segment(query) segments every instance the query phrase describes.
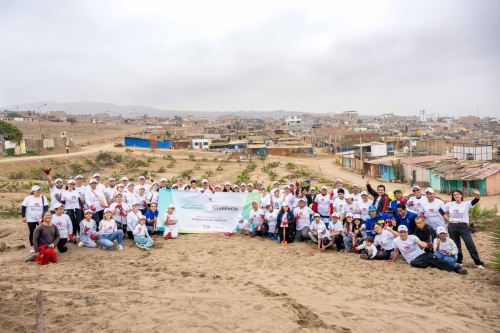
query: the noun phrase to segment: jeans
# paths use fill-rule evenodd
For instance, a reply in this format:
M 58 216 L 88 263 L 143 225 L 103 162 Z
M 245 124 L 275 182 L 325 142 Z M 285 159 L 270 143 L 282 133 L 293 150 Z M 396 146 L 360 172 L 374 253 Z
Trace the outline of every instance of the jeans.
M 57 248 L 60 253 L 63 253 L 67 251 L 69 249 L 66 247 L 67 239 L 68 238 L 60 238 L 60 239 L 57 245 Z
M 345 249 L 348 252 L 352 252 L 352 243 L 353 239 L 351 235 L 344 235 L 343 238 Z
M 306 226 L 301 230 L 297 230 L 296 233 L 295 237 L 295 241 L 305 241 L 309 239 L 310 239 L 309 234 L 309 228 L 310 227 Z
M 448 256 L 443 254 L 443 253 L 438 252 L 434 254 L 438 259 L 446 261 L 454 265 L 455 266 L 457 266 L 457 260 L 455 256 Z
M 450 263 L 446 261 L 438 259 L 434 254 L 428 253 L 423 253 L 412 261 L 411 261 L 410 265 L 414 267 L 421 268 L 434 267 L 442 270 L 449 271 L 454 271 L 457 266 Z
M 256 236 L 260 236 L 264 237 L 269 234 L 268 233 L 269 228 L 267 223 L 263 223 L 261 226 L 261 227 L 260 231 L 257 230 L 257 226 L 253 225 L 252 228 L 253 229 Z
M 77 237 L 76 236 L 78 232 L 79 235 L 79 224 L 82 219 L 83 219 L 83 215 L 81 209 L 67 209 L 65 212 L 70 218 L 72 222 L 73 230 L 73 236 Z
M 463 255 L 461 247 L 461 239 L 463 239 L 467 249 L 475 264 L 478 265 L 485 265 L 480 258 L 474 243 L 473 239 L 466 223 L 450 223 L 448 226 L 448 232 L 451 239 L 456 243 L 458 250 L 457 263 L 461 264 L 463 260 Z
M 121 245 L 123 244 L 123 231 L 121 230 L 117 230 L 119 231 L 116 231 L 111 234 L 104 234 L 99 237 L 99 243 L 105 248 L 112 248 L 114 245 L 114 241 L 118 239 L 118 244 Z
M 143 236 L 135 235 L 134 238 L 134 240 L 138 245 L 149 248 L 153 247 L 154 243 L 154 241 L 150 238 Z

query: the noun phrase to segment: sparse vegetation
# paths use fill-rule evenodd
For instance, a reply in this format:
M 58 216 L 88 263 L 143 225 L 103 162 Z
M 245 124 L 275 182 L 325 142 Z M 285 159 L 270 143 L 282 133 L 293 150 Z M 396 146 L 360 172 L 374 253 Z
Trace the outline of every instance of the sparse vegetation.
M 166 171 L 165 167 L 161 166 L 162 167 L 158 168 L 157 172 L 160 173 L 165 173 Z
M 195 155 L 194 154 L 190 154 L 188 157 L 189 160 L 194 161 L 195 161 Z

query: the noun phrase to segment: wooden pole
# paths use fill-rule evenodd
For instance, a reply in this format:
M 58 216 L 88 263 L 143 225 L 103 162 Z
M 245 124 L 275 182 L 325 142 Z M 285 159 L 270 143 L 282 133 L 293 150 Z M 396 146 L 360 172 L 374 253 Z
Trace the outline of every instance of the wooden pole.
M 38 291 L 36 298 L 36 332 L 39 333 L 43 333 L 44 329 L 43 316 L 43 306 L 42 301 L 43 303 L 43 297 L 41 291 Z

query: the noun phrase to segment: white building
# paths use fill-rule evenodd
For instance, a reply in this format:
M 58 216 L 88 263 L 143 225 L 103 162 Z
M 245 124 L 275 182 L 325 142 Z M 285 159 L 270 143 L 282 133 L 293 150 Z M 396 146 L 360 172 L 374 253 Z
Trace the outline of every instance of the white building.
M 285 121 L 285 122 L 288 127 L 292 127 L 301 125 L 302 121 L 302 119 L 300 117 L 296 116 L 289 116 Z
M 209 149 L 210 145 L 210 139 L 203 138 L 201 139 L 192 139 L 192 149 Z
M 487 161 L 491 161 L 493 157 L 493 149 L 492 145 L 477 144 L 471 143 L 454 143 L 453 148 L 453 157 L 460 160 L 468 160 Z

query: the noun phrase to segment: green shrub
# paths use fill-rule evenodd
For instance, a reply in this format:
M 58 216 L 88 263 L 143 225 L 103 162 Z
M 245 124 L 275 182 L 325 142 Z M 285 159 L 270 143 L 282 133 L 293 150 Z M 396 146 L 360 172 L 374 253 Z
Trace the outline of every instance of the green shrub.
M 191 176 L 193 172 L 192 170 L 188 169 L 183 171 L 182 171 L 180 175 L 181 178 L 188 178 L 188 180 Z
M 103 151 L 99 152 L 95 159 L 95 163 L 98 165 L 111 165 L 115 163 L 115 161 L 112 155 L 108 152 L 101 152 Z
M 216 169 L 216 171 L 223 171 L 224 170 L 222 166 L 220 164 Z
M 116 163 L 120 163 L 124 160 L 123 159 L 122 155 L 118 154 L 114 156 L 113 159 Z
M 76 175 L 85 173 L 85 170 L 82 165 L 76 162 L 71 164 L 70 163 L 69 167 L 73 175 L 76 176 Z
M 190 154 L 188 157 L 189 160 L 194 161 L 195 159 L 195 155 L 194 154 Z
M 158 168 L 157 172 L 160 173 L 165 173 L 166 171 L 165 167 L 161 166 L 162 167 Z

